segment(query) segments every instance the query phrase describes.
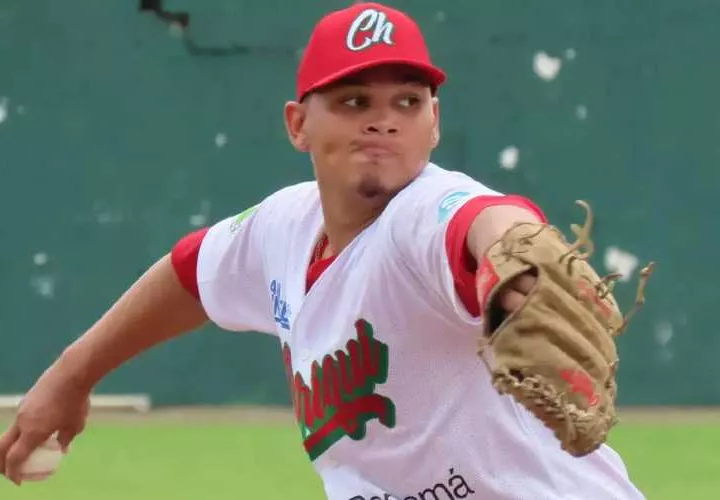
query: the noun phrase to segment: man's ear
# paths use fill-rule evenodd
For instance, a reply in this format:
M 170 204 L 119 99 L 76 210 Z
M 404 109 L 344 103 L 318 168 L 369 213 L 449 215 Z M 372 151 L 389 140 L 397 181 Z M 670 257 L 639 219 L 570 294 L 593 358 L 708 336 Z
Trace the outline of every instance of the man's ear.
M 433 125 L 432 138 L 432 145 L 433 149 L 437 147 L 439 143 L 440 139 L 440 111 L 439 100 L 436 96 L 432 98 L 432 106 L 434 121 Z
M 284 107 L 284 121 L 289 140 L 295 149 L 301 152 L 308 152 L 309 148 L 307 142 L 307 138 L 304 129 L 306 113 L 306 105 L 293 101 L 288 101 Z

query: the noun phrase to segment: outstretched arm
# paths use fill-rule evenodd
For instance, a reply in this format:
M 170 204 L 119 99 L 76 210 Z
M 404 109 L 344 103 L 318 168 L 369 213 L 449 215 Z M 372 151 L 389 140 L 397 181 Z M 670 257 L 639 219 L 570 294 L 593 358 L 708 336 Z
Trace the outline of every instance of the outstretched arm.
M 117 302 L 83 335 L 68 347 L 54 366 L 61 372 L 76 383 L 85 387 L 91 387 L 122 364 L 154 346 L 202 326 L 208 319 L 199 301 L 183 287 L 172 264 L 170 255 L 166 255 L 157 262 L 119 298 Z
M 222 220 L 210 227 L 196 230 L 177 241 L 172 250 L 153 265 L 81 336 L 65 349 L 59 357 L 40 377 L 23 400 L 14 423 L 0 438 L 0 472 L 19 485 L 22 480 L 21 465 L 34 450 L 56 432 L 61 445 L 65 448 L 83 430 L 89 407 L 89 396 L 94 387 L 111 372 L 126 362 L 157 345 L 196 329 L 209 320 L 225 330 L 274 332 L 275 325 L 267 295 L 247 292 L 265 286 L 262 262 L 262 228 L 266 227 L 256 206 Z
M 94 386 L 109 373 L 132 358 L 156 345 L 197 328 L 208 320 L 198 300 L 183 287 L 173 266 L 170 255 L 166 255 L 147 270 L 90 329 L 69 346 L 61 355 L 42 375 L 24 398 L 15 421 L 0 438 L 0 471 L 16 484 L 22 483 L 20 468 L 31 453 L 56 431 L 61 445 L 66 449 L 74 437 L 83 430 L 88 410 L 88 398 Z

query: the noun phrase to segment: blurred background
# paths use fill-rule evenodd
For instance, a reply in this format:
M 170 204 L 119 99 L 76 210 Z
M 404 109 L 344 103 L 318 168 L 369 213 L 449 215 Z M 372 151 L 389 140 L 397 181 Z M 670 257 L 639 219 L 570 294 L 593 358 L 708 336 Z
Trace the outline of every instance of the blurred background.
M 639 269 L 650 259 L 658 262 L 647 291 L 647 303 L 620 341 L 619 401 L 625 418 L 612 437 L 637 482 L 650 498 L 720 499 L 717 475 L 720 420 L 713 408 L 720 403 L 720 343 L 714 310 L 720 297 L 715 204 L 720 192 L 720 71 L 716 62 L 720 35 L 720 3 L 716 0 L 636 0 L 629 2 L 481 0 L 399 0 L 386 2 L 411 14 L 421 25 L 435 61 L 450 75 L 441 95 L 443 136 L 434 161 L 449 169 L 463 170 L 499 191 L 529 195 L 564 231 L 584 216 L 575 199 L 589 200 L 596 213 L 594 265 L 601 271 L 624 274 L 615 291 L 625 310 L 633 302 Z M 183 234 L 240 211 L 284 185 L 312 178 L 310 162 L 288 145 L 282 120 L 282 105 L 293 96 L 296 65 L 314 23 L 327 11 L 349 5 L 349 1 L 231 0 L 0 1 L 0 217 L 0 403 L 9 410 L 50 362 Z M 211 326 L 151 351 L 114 373 L 98 388 L 98 415 L 54 479 L 18 490 L 0 483 L 0 498 L 74 499 L 97 498 L 324 498 L 286 409 L 289 401 L 279 349 L 275 339 L 258 334 L 228 334 Z

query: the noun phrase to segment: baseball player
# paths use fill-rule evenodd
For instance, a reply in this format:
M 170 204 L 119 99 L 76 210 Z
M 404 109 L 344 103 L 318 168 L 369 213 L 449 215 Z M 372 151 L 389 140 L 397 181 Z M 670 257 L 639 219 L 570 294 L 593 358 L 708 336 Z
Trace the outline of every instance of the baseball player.
M 315 180 L 285 187 L 237 215 L 183 237 L 38 379 L 19 407 L 16 419 L 0 439 L 0 471 L 20 485 L 19 464 L 56 430 L 64 448 L 84 429 L 91 389 L 111 371 L 147 349 L 199 327 L 208 320 L 229 331 L 259 331 L 277 337 L 283 356 L 295 414 L 305 448 L 331 500 L 546 499 L 619 500 L 642 499 L 619 456 L 603 442 L 614 419 L 614 375 L 617 364 L 613 338 L 626 325 L 610 292 L 612 278 L 600 279 L 588 265 L 592 216 L 589 206 L 586 225 L 572 227 L 578 241 L 568 244 L 529 198 L 499 193 L 463 173 L 446 170 L 429 160 L 440 139 L 438 90 L 447 76 L 433 64 L 418 25 L 407 14 L 377 3 L 360 3 L 325 15 L 314 28 L 297 73 L 297 96 L 283 108 L 287 133 L 292 146 L 312 159 Z

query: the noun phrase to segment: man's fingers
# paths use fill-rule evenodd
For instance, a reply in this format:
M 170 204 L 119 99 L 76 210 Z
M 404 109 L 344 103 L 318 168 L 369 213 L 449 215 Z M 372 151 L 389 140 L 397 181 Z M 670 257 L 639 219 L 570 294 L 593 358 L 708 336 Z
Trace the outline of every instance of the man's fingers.
M 522 274 L 513 280 L 512 288 L 517 291 L 525 295 L 529 294 L 535 285 L 537 281 L 536 277 L 530 274 Z
M 21 433 L 19 437 L 10 448 L 7 453 L 5 467 L 6 476 L 17 485 L 21 485 L 21 477 L 20 468 L 32 452 L 48 439 L 49 435 L 42 433 L 31 432 L 29 433 Z
M 509 312 L 515 311 L 517 309 L 523 304 L 526 299 L 525 295 L 513 289 L 508 288 L 500 293 L 499 298 L 500 305 L 503 310 Z
M 84 425 L 80 425 L 75 427 L 62 429 L 57 435 L 57 439 L 62 449 L 63 453 L 67 454 L 69 450 L 69 446 L 76 436 L 82 432 L 84 428 Z
M 16 424 L 12 424 L 11 427 L 6 430 L 0 438 L 0 475 L 5 473 L 6 456 L 11 447 L 19 437 L 20 433 L 19 429 Z

